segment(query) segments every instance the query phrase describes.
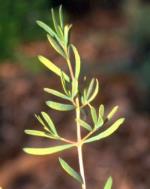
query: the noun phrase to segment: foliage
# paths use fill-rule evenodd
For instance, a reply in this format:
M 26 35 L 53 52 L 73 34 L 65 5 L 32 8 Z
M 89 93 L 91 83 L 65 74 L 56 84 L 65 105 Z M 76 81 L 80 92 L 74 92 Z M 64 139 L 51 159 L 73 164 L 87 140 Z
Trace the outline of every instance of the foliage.
M 51 116 L 44 112 L 41 112 L 41 115 L 36 115 L 37 119 L 43 127 L 43 131 L 33 130 L 25 130 L 25 133 L 31 135 L 40 137 L 44 137 L 50 139 L 60 141 L 62 144 L 58 146 L 43 148 L 34 148 L 28 147 L 23 149 L 26 153 L 34 155 L 43 155 L 52 154 L 72 148 L 76 148 L 78 152 L 79 165 L 80 173 L 76 172 L 66 161 L 59 157 L 60 164 L 64 170 L 81 184 L 82 189 L 86 189 L 86 184 L 84 171 L 84 167 L 82 155 L 82 149 L 84 144 L 100 140 L 110 136 L 120 127 L 124 121 L 124 118 L 120 118 L 108 127 L 106 128 L 105 124 L 110 121 L 119 108 L 116 106 L 112 109 L 108 115 L 106 115 L 104 105 L 100 103 L 98 111 L 91 104 L 98 94 L 99 90 L 99 83 L 98 79 L 94 78 L 90 81 L 88 85 L 82 91 L 80 88 L 79 82 L 81 67 L 81 59 L 77 49 L 70 41 L 70 37 L 71 25 L 64 25 L 62 10 L 62 6 L 59 9 L 59 17 L 57 20 L 52 8 L 52 18 L 54 26 L 54 30 L 47 25 L 41 21 L 37 21 L 37 24 L 46 31 L 48 39 L 51 45 L 57 53 L 63 57 L 66 61 L 69 70 L 69 74 L 65 73 L 62 69 L 58 67 L 50 60 L 42 56 L 38 56 L 40 62 L 45 66 L 52 72 L 57 75 L 60 80 L 62 87 L 62 92 L 53 89 L 45 88 L 44 87 L 44 91 L 48 93 L 66 101 L 66 103 L 56 102 L 51 100 L 46 102 L 47 106 L 54 110 L 61 111 L 75 111 L 75 118 L 77 134 L 77 141 L 72 141 L 62 137 L 60 133 L 58 133 L 54 123 L 53 122 Z M 88 123 L 87 120 L 84 120 L 81 113 L 85 111 L 85 107 L 89 110 L 89 114 L 91 118 L 92 124 Z M 112 185 L 112 179 L 113 178 L 109 177 L 103 189 L 111 189 Z M 87 131 L 86 135 L 82 137 L 82 129 Z M 75 64 L 72 63 L 72 56 L 73 54 Z

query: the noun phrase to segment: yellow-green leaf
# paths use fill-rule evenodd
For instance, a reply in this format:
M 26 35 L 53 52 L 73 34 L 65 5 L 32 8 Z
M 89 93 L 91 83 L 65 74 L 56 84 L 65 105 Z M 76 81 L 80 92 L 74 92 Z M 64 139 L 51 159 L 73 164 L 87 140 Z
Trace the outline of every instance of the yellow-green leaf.
M 104 188 L 105 189 L 111 189 L 112 187 L 113 182 L 112 177 L 109 177 L 106 182 Z
M 66 95 L 58 91 L 48 88 L 44 88 L 44 91 L 51 94 L 61 98 L 63 99 L 70 100 L 70 99 L 71 98 Z
M 43 64 L 50 70 L 60 77 L 61 77 L 62 73 L 61 69 L 56 66 L 53 62 L 46 58 L 42 56 L 38 56 L 39 61 Z M 67 75 L 63 72 L 64 78 L 65 80 L 69 82 L 70 80 L 69 76 Z
M 62 87 L 65 93 L 69 96 L 69 92 L 67 88 L 66 82 L 64 78 L 64 74 L 65 73 L 61 72 L 61 81 Z
M 59 7 L 59 15 L 60 25 L 63 30 L 64 27 L 63 18 L 62 5 Z
M 123 123 L 125 119 L 123 118 L 118 119 L 117 121 L 104 131 L 97 135 L 90 138 L 85 141 L 85 143 L 87 143 L 99 140 L 107 137 L 113 134 Z
M 53 7 L 51 10 L 52 18 L 54 26 L 56 32 L 58 33 L 58 29 L 57 26 L 58 26 L 55 15 Z
M 74 53 L 75 59 L 75 78 L 78 80 L 80 74 L 81 64 L 80 56 L 78 52 L 78 51 L 74 45 L 71 45 L 72 48 Z
M 99 91 L 99 83 L 97 79 L 96 80 L 96 84 L 95 88 L 93 92 L 88 100 L 88 102 L 90 102 L 94 100 L 97 95 Z
M 53 136 L 45 133 L 46 132 L 35 130 L 25 130 L 24 132 L 29 135 L 41 137 L 50 138 L 52 138 L 50 139 L 55 138 Z
M 41 124 L 45 130 L 51 133 L 51 131 L 47 125 L 45 124 L 40 116 L 35 114 L 35 116 L 37 119 Z
M 107 119 L 110 120 L 114 115 L 117 111 L 119 107 L 117 106 L 115 106 L 107 116 Z
M 47 35 L 48 40 L 53 48 L 62 56 L 65 57 L 65 54 L 62 48 L 56 41 L 56 40 L 49 35 Z
M 52 101 L 47 101 L 46 104 L 51 108 L 55 110 L 62 111 L 69 111 L 74 109 L 74 106 L 69 104 L 64 104 Z
M 46 24 L 44 22 L 37 20 L 39 21 L 36 21 L 37 24 L 48 33 L 52 36 L 54 37 L 56 35 L 54 31 Z
M 93 77 L 93 80 L 92 78 L 88 88 L 86 96 L 87 96 L 87 100 L 89 98 L 93 90 L 95 79 Z
M 101 116 L 103 119 L 104 115 L 104 105 L 102 103 L 99 107 L 99 118 Z
M 64 39 L 66 47 L 68 44 L 69 39 L 70 35 L 70 30 L 72 26 L 73 25 L 65 25 L 64 30 Z
M 79 173 L 78 173 L 67 163 L 61 158 L 59 158 L 59 161 L 62 167 L 66 172 L 80 183 L 82 184 L 83 183 L 82 178 Z
M 77 122 L 84 128 L 89 131 L 92 131 L 92 129 L 90 125 L 86 122 L 84 120 L 78 119 Z
M 73 79 L 72 82 L 72 98 L 74 98 L 78 92 L 78 81 L 75 79 Z
M 92 118 L 93 121 L 96 126 L 98 119 L 97 121 L 97 116 L 96 109 L 92 106 L 90 106 L 90 110 Z
M 42 115 L 47 124 L 54 135 L 58 136 L 58 134 L 56 130 L 55 126 L 49 115 L 45 112 L 41 112 Z
M 53 154 L 58 152 L 63 151 L 70 148 L 74 146 L 73 144 L 65 144 L 67 145 L 62 145 L 53 147 L 41 148 L 29 148 L 31 147 L 27 148 L 23 148 L 23 151 L 27 153 L 27 154 L 36 155 L 46 155 Z

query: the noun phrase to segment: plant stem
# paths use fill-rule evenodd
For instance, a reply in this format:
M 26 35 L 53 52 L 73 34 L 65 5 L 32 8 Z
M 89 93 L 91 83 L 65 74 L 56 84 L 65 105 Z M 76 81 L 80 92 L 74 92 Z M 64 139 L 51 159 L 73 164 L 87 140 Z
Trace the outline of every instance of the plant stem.
M 86 183 L 85 179 L 84 166 L 83 160 L 82 147 L 82 143 L 80 144 L 81 139 L 82 141 L 81 136 L 81 128 L 79 123 L 77 121 L 77 140 L 79 145 L 77 147 L 78 153 L 78 157 L 80 172 L 83 182 L 82 187 L 82 189 L 86 189 Z M 76 101 L 76 106 L 77 104 L 76 111 L 76 118 L 77 120 L 80 119 L 80 111 L 79 100 L 77 96 Z
M 77 122 L 77 144 L 78 142 L 77 148 L 78 154 L 78 158 L 80 173 L 81 176 L 83 181 L 82 185 L 82 189 L 86 189 L 86 183 L 85 179 L 84 166 L 83 160 L 82 147 L 82 143 L 81 130 L 80 123 L 79 125 L 78 121 Z M 70 58 L 68 52 L 69 51 L 65 51 L 67 56 L 66 59 L 68 65 L 69 71 L 72 79 L 73 81 L 75 77 L 74 76 L 73 70 L 71 64 Z M 80 108 L 79 99 L 78 96 L 75 100 L 76 110 L 76 120 L 77 120 L 79 120 L 80 118 Z

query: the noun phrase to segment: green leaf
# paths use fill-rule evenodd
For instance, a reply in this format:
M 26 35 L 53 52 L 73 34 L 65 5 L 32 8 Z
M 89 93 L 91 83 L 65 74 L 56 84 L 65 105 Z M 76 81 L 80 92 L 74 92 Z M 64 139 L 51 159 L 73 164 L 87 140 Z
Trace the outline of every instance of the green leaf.
M 57 34 L 48 26 L 48 25 L 43 22 L 38 20 L 39 21 L 36 21 L 37 24 L 48 33 L 53 37 Z
M 49 69 L 57 75 L 61 77 L 62 73 L 61 69 L 56 66 L 53 62 L 42 56 L 38 56 L 39 61 L 43 64 Z M 63 72 L 64 78 L 65 80 L 69 82 L 70 80 L 69 76 L 67 75 Z
M 96 125 L 98 120 L 97 121 L 97 116 L 96 109 L 92 106 L 90 106 L 90 108 L 92 119 L 95 125 Z
M 103 119 L 104 115 L 104 105 L 102 103 L 99 107 L 99 117 L 102 117 Z
M 69 111 L 74 109 L 74 106 L 69 104 L 64 104 L 52 101 L 47 101 L 46 104 L 51 108 L 55 110 L 62 111 Z
M 61 158 L 59 158 L 59 161 L 62 167 L 66 172 L 80 183 L 82 184 L 83 182 L 81 177 L 80 174 L 79 174 L 71 167 L 69 167 L 71 166 L 67 164 L 69 163 L 67 163 Z
M 62 145 L 53 147 L 41 148 L 29 148 L 31 147 L 27 148 L 23 148 L 23 151 L 28 154 L 35 155 L 44 155 L 53 154 L 58 152 L 63 151 L 70 148 L 74 146 L 73 144 L 65 144 L 67 145 Z
M 75 46 L 73 45 L 71 45 L 72 48 L 74 53 L 75 59 L 75 78 L 78 80 L 80 74 L 81 64 L 80 56 Z
M 74 98 L 78 92 L 78 81 L 75 79 L 73 79 L 72 82 L 72 98 Z
M 60 25 L 63 30 L 64 27 L 63 18 L 62 5 L 59 7 L 59 15 Z
M 106 182 L 104 188 L 105 189 L 111 189 L 112 187 L 113 182 L 112 177 L 109 177 Z
M 53 136 L 45 133 L 46 132 L 35 130 L 25 130 L 24 132 L 29 135 L 41 137 L 50 138 L 55 138 Z
M 51 10 L 52 18 L 54 26 L 56 32 L 58 33 L 58 27 L 57 29 L 58 24 L 57 24 L 55 15 L 53 7 Z
M 117 106 L 115 106 L 107 116 L 107 119 L 110 120 L 114 115 L 117 111 L 119 107 Z
M 53 48 L 62 56 L 65 57 L 65 54 L 63 50 L 60 46 L 56 41 L 56 40 L 49 35 L 47 35 L 48 40 Z
M 77 121 L 81 126 L 89 131 L 92 131 L 92 129 L 90 125 L 86 122 L 80 119 L 77 120 Z
M 35 116 L 37 119 L 41 124 L 45 130 L 51 133 L 51 131 L 47 125 L 45 124 L 40 116 L 35 114 Z
M 90 83 L 87 91 L 87 96 L 86 94 L 87 98 L 88 99 L 91 94 L 93 90 L 95 79 L 93 78 Z
M 51 94 L 66 100 L 70 100 L 70 97 L 69 97 L 62 93 L 58 91 L 48 88 L 44 88 L 44 91 Z
M 64 36 L 62 28 L 59 26 L 58 27 L 58 32 L 61 40 L 63 44 L 62 45 L 64 44 Z
M 42 115 L 44 119 L 47 123 L 50 129 L 54 135 L 58 136 L 58 134 L 55 127 L 53 122 L 47 113 L 43 112 L 41 112 Z
M 88 102 L 90 102 L 94 100 L 99 91 L 99 83 L 97 79 L 96 80 L 96 84 L 95 89 L 91 96 L 88 100 Z
M 96 130 L 97 129 L 101 127 L 102 125 L 103 127 L 104 122 L 103 118 L 100 116 L 98 119 L 97 123 L 95 125 Z
M 65 25 L 64 30 L 64 39 L 66 47 L 68 44 L 69 39 L 70 35 L 70 30 L 72 27 L 72 25 Z
M 112 125 L 107 129 L 99 134 L 90 138 L 85 141 L 85 143 L 87 143 L 99 140 L 107 137 L 111 135 L 119 128 L 122 123 L 123 125 L 123 123 L 125 119 L 123 118 L 118 119 L 113 125 Z
M 61 83 L 64 91 L 69 97 L 69 91 L 68 91 L 66 83 L 64 78 L 64 74 L 65 73 L 61 72 Z

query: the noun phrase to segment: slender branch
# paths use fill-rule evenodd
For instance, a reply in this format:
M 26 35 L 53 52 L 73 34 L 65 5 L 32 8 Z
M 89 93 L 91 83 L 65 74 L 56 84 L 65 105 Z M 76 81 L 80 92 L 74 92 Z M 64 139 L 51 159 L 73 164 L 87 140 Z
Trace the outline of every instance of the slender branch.
M 81 176 L 83 180 L 82 189 L 86 189 L 85 173 L 84 172 L 83 156 L 82 151 L 82 143 L 80 143 L 82 139 L 81 138 L 81 128 L 79 123 L 77 121 L 77 138 L 78 144 L 77 148 L 78 152 L 78 157 L 80 172 Z M 80 119 L 80 111 L 79 100 L 80 99 L 76 98 L 76 106 L 77 104 L 76 113 L 76 118 L 77 120 Z
M 82 145 L 83 145 L 81 141 L 82 141 L 81 132 L 81 128 L 79 123 L 77 121 L 77 144 L 78 158 L 80 173 L 81 176 L 83 181 L 82 185 L 82 189 L 86 189 L 86 183 L 84 169 L 83 157 L 82 150 Z M 66 54 L 66 59 L 68 66 L 72 81 L 75 78 L 71 63 L 69 54 L 67 50 L 65 50 Z M 71 102 L 76 106 L 76 120 L 79 120 L 80 118 L 80 108 L 79 99 L 78 97 L 74 100 L 76 101 Z
M 72 144 L 76 144 L 76 142 L 74 141 L 72 141 L 68 139 L 61 137 L 60 140 L 65 142 L 68 143 Z

